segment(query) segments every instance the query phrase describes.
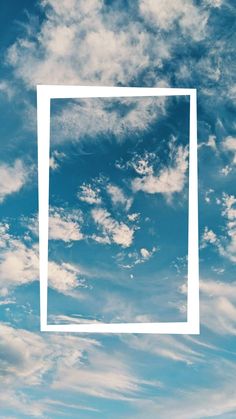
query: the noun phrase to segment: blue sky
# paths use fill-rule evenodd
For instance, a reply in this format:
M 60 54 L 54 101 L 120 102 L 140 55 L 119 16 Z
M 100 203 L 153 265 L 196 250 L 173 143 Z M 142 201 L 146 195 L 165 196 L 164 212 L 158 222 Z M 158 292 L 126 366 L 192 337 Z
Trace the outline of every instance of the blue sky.
M 235 4 L 228 0 L 135 1 L 63 0 L 45 0 L 40 2 L 27 1 L 4 4 L 1 19 L 1 38 L 0 101 L 2 120 L 0 127 L 1 142 L 0 177 L 0 334 L 0 375 L 4 390 L 0 394 L 1 417 L 6 418 L 154 418 L 234 418 L 236 414 L 235 374 L 236 292 L 235 272 L 236 250 L 236 203 L 235 180 L 236 156 L 235 95 Z M 200 336 L 148 335 L 94 335 L 39 333 L 39 293 L 38 272 L 36 84 L 60 84 L 162 87 L 192 87 L 198 90 L 199 219 L 201 312 L 201 332 Z M 51 322 L 58 323 L 94 321 L 184 321 L 186 317 L 186 283 L 189 101 L 185 98 L 148 99 L 51 101 L 51 118 L 49 285 L 49 317 Z

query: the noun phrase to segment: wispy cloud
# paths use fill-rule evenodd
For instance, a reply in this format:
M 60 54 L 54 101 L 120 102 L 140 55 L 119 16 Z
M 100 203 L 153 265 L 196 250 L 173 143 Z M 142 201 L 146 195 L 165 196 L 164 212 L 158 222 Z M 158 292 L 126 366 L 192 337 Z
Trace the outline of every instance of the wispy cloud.
M 231 414 L 229 417 L 234 417 L 236 409 L 235 396 L 236 398 L 235 385 L 235 363 L 224 360 L 219 360 L 218 363 L 214 360 L 210 362 L 210 371 L 208 370 L 211 377 L 211 385 L 207 386 L 203 384 L 201 387 L 192 384 L 189 389 L 185 386 L 179 390 L 171 391 L 171 396 L 165 397 L 158 397 L 154 398 L 150 401 L 142 402 L 138 403 L 137 412 L 135 417 L 139 419 L 143 417 L 144 413 L 148 417 L 157 417 L 162 419 L 166 419 L 171 416 L 177 419 L 196 419 L 205 418 L 226 417 Z
M 62 143 L 69 140 L 78 141 L 83 141 L 89 138 L 93 140 L 99 136 L 103 135 L 103 139 L 108 138 L 111 133 L 115 135 L 118 141 L 123 141 L 128 134 L 136 135 L 140 132 L 146 131 L 151 123 L 155 122 L 157 118 L 165 113 L 166 99 L 162 97 L 156 98 L 141 98 L 99 99 L 89 99 L 67 103 L 56 114 L 52 114 L 51 122 L 52 130 L 52 140 L 53 144 Z
M 200 284 L 200 288 L 202 297 L 201 302 L 201 320 L 202 324 L 216 334 L 223 335 L 236 334 L 236 284 L 211 280 L 201 280 Z
M 136 350 L 155 355 L 159 357 L 167 358 L 167 359 L 178 362 L 182 362 L 188 364 L 199 363 L 202 359 L 202 354 L 197 350 L 192 348 L 192 345 L 180 338 L 169 336 L 128 336 L 123 339 L 130 347 Z
M 129 211 L 133 201 L 133 198 L 129 198 L 126 196 L 125 195 L 121 188 L 115 185 L 109 184 L 107 186 L 107 191 L 111 198 L 112 202 L 115 206 L 117 205 L 121 205 L 127 211 Z
M 52 207 L 54 208 L 50 208 L 49 225 L 49 239 L 54 240 L 61 240 L 65 242 L 78 241 L 83 239 L 83 234 L 80 230 L 80 225 L 82 222 L 82 216 L 80 211 L 70 211 L 60 208 Z
M 98 340 L 68 335 L 41 335 L 21 329 L 15 329 L 2 323 L 0 329 L 2 337 L 0 345 L 1 349 L 0 354 L 2 367 L 0 373 L 5 386 L 5 390 L 9 389 L 14 392 L 20 384 L 33 390 L 42 383 L 51 391 L 63 390 L 64 394 L 72 395 L 70 393 L 85 394 L 93 397 L 110 399 L 131 401 L 141 397 L 145 397 L 145 386 L 160 386 L 160 382 L 140 378 L 134 370 L 129 358 L 122 352 L 109 350 L 101 344 Z M 40 409 L 38 415 L 48 411 L 48 398 L 41 400 Z M 12 402 L 5 396 L 5 407 L 11 406 Z M 48 373 L 54 374 L 48 382 Z M 25 406 L 19 402 L 21 412 Z M 83 408 L 79 402 L 77 409 Z M 104 378 L 101 383 L 101 373 Z M 54 398 L 56 405 L 58 398 Z M 31 415 L 36 415 L 37 410 Z
M 205 37 L 208 14 L 206 11 L 202 10 L 195 5 L 194 2 L 185 0 L 184 1 L 178 0 L 174 2 L 170 0 L 163 0 L 156 2 L 152 2 L 152 0 L 140 0 L 140 10 L 145 19 L 156 27 L 162 29 L 167 30 L 174 29 L 178 24 L 184 34 L 191 37 L 195 40 L 199 41 Z

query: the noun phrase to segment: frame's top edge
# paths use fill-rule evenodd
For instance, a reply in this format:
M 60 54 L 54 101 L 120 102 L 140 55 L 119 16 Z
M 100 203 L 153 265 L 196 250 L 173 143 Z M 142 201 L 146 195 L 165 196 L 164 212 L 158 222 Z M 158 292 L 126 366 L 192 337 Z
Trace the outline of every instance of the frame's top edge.
M 196 97 L 196 89 L 190 88 L 182 88 L 160 87 L 131 87 L 109 86 L 96 86 L 62 85 L 45 85 L 37 85 L 37 95 L 39 95 L 45 99 L 51 99 L 94 98 L 111 97 L 109 98 L 118 97 L 143 97 L 168 96 L 185 96 Z
M 96 89 L 103 90 L 101 89 L 112 90 L 151 90 L 158 90 L 163 91 L 167 90 L 171 91 L 196 92 L 197 90 L 196 88 L 174 87 L 162 87 L 154 86 L 150 87 L 140 86 L 120 86 L 88 85 L 68 85 L 48 84 L 37 84 L 36 87 L 38 89 L 51 89 L 55 90 L 57 89 L 59 90 L 64 89 L 62 90 L 69 89 L 90 89 L 88 90 Z

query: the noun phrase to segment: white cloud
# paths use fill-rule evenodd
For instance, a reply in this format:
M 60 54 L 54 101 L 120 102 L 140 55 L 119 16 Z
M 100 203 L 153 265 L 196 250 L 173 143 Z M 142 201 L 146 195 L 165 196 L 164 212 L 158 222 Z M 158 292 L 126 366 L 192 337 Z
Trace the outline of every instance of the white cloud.
M 97 225 L 102 229 L 103 235 L 113 242 L 123 247 L 129 247 L 133 241 L 134 229 L 129 227 L 123 222 L 119 222 L 112 218 L 110 213 L 106 210 L 101 208 L 94 208 L 91 213 L 94 220 Z
M 4 223 L 0 223 L 0 248 L 4 248 L 7 240 L 10 238 L 10 235 L 8 231 L 10 226 L 8 225 L 10 224 Z
M 55 289 L 59 292 L 67 294 L 67 293 L 76 288 L 84 285 L 84 281 L 77 278 L 81 275 L 80 269 L 74 265 L 67 263 L 63 263 L 59 264 L 50 260 L 48 264 L 49 285 Z
M 89 360 L 89 364 L 87 367 L 75 368 L 73 360 L 67 366 L 64 362 L 60 363 L 58 370 L 58 378 L 54 380 L 52 387 L 54 389 L 66 389 L 70 391 L 87 394 L 91 396 L 120 400 L 131 400 L 141 388 L 142 381 L 139 382 L 136 377 L 129 372 L 129 368 L 124 363 L 116 354 L 116 362 L 114 362 L 114 357 L 100 351 L 94 351 Z M 103 377 L 102 382 L 101 381 L 101 376 Z
M 23 81 L 27 88 L 31 89 L 38 84 L 111 85 L 128 85 L 135 80 L 148 68 L 153 75 L 149 80 L 160 87 L 167 86 L 168 82 L 163 76 L 155 74 L 157 68 L 161 68 L 165 60 L 170 57 L 169 43 L 163 40 L 163 36 L 149 33 L 146 29 L 146 24 L 137 19 L 133 21 L 127 18 L 127 14 L 121 10 L 114 10 L 99 0 L 87 2 L 90 6 L 86 8 L 83 0 L 75 2 L 69 2 L 71 9 L 57 5 L 54 0 L 46 0 L 40 3 L 46 13 L 46 17 L 38 28 L 31 27 L 24 37 L 18 38 L 14 44 L 8 49 L 6 60 L 13 70 L 15 77 Z M 108 100 L 85 100 L 66 106 L 61 113 L 51 119 L 51 125 L 56 127 L 55 141 L 62 142 L 69 138 L 80 139 L 87 135 L 91 137 L 104 133 L 114 133 L 122 137 L 128 132 L 147 129 L 148 125 L 164 112 L 165 98 L 138 98 L 134 100 L 123 99 L 119 101 L 122 112 L 108 105 Z M 34 33 L 33 37 L 28 35 Z
M 48 349 L 43 339 L 36 334 L 20 329 L 15 329 L 2 323 L 1 322 L 0 329 L 1 331 L 0 354 L 2 369 L 5 374 L 1 376 L 2 383 L 10 384 L 14 386 L 20 383 L 26 385 L 31 386 L 39 385 L 42 381 L 43 375 L 51 367 L 51 361 L 47 359 Z
M 65 154 L 56 150 L 55 149 L 52 153 L 49 161 L 49 165 L 52 170 L 57 170 L 60 166 L 60 162 L 65 158 Z
M 232 171 L 232 167 L 231 167 L 228 165 L 227 165 L 223 167 L 220 172 L 222 175 L 226 176 Z
M 14 299 L 5 299 L 1 301 L 0 299 L 0 306 L 8 305 L 12 304 L 16 304 L 16 300 Z M 2 297 L 1 292 L 0 293 L 0 297 Z
M 35 281 L 38 277 L 38 257 L 36 245 L 30 248 L 18 239 L 11 237 L 6 241 L 5 247 L 2 251 L 0 255 L 0 275 L 1 279 L 0 283 L 1 287 L 6 288 L 10 288 Z
M 31 400 L 26 396 L 20 401 L 17 396 L 13 404 L 14 397 L 7 397 L 9 391 L 19 393 L 19 389 L 24 394 L 25 389 L 33 391 L 40 386 L 46 386 L 50 390 L 62 390 L 64 394 L 71 396 L 71 392 L 102 398 L 131 401 L 145 396 L 145 386 L 149 385 L 160 386 L 158 381 L 153 382 L 139 378 L 129 359 L 123 352 L 110 350 L 97 340 L 68 334 L 50 334 L 46 335 L 38 334 L 21 329 L 17 329 L 1 323 L 0 330 L 2 338 L 0 343 L 1 381 L 4 386 L 5 400 L 3 405 L 9 407 L 19 405 L 18 411 L 25 413 L 25 404 Z M 42 417 L 43 413 L 49 412 L 48 399 L 40 398 L 40 403 L 38 407 L 38 416 Z M 31 416 L 36 416 L 37 410 L 33 403 L 27 413 Z M 77 409 L 86 408 L 79 403 Z M 47 381 L 50 372 L 50 382 Z M 58 416 L 54 411 L 54 417 Z M 58 397 L 54 391 L 53 395 Z
M 236 138 L 231 136 L 227 136 L 229 137 L 224 138 L 222 142 L 222 146 L 225 151 L 232 153 L 233 157 L 232 163 L 235 164 L 236 164 Z
M 157 417 L 161 419 L 166 419 L 172 417 L 179 419 L 221 418 L 234 418 L 236 410 L 235 372 L 235 363 L 218 357 L 218 359 L 209 360 L 209 366 L 203 369 L 208 376 L 210 383 L 201 384 L 200 388 L 198 384 L 186 385 L 181 386 L 181 390 L 179 389 L 172 390 L 170 395 L 166 397 L 158 396 L 151 400 L 137 402 L 137 412 L 131 419 L 141 419 L 145 416 L 149 418 Z
M 163 46 L 163 38 L 159 36 L 154 50 L 152 47 L 152 58 L 148 52 L 151 42 L 150 36 L 140 23 L 127 19 L 125 13 L 116 9 L 116 13 L 99 0 L 85 2 L 81 0 L 67 2 L 68 6 L 63 7 L 60 0 L 60 6 L 53 0 L 45 0 L 40 4 L 46 12 L 46 18 L 37 31 L 33 30 L 34 38 L 27 36 L 18 39 L 8 50 L 7 61 L 13 66 L 16 76 L 22 79 L 30 87 L 40 83 L 47 84 L 54 82 L 54 84 L 94 84 L 99 83 L 107 85 L 126 84 L 140 73 L 147 66 L 152 63 L 151 58 L 155 60 L 155 66 L 161 66 L 163 59 L 169 56 L 168 45 Z
M 101 236 L 94 234 L 93 234 L 89 237 L 93 240 L 100 244 L 110 244 L 111 242 L 110 238 L 107 236 Z
M 101 345 L 98 341 L 90 339 L 78 340 L 77 336 L 67 336 L 64 343 L 61 336 L 54 337 L 54 345 L 58 346 L 57 354 L 60 349 L 60 361 L 57 365 L 57 370 L 52 383 L 52 388 L 66 390 L 98 397 L 113 399 L 128 400 L 133 397 L 138 393 L 141 397 L 142 384 L 151 384 L 151 382 L 147 382 L 140 380 L 132 370 L 130 363 L 122 353 L 111 351 Z M 103 378 L 101 383 L 101 375 Z
M 216 136 L 214 135 L 209 135 L 208 141 L 207 142 L 203 142 L 198 145 L 198 148 L 202 148 L 203 146 L 208 147 L 214 150 L 215 151 L 217 151 L 216 138 Z
M 217 235 L 211 230 L 207 228 L 209 227 L 205 227 L 204 232 L 202 238 L 202 248 L 206 246 L 207 243 L 214 244 L 218 243 L 218 240 Z
M 56 114 L 51 116 L 51 124 L 54 142 L 60 143 L 68 140 L 75 140 L 80 141 L 85 138 L 95 138 L 103 134 L 107 136 L 113 133 L 117 138 L 122 139 L 127 135 L 140 132 L 146 130 L 151 123 L 156 120 L 159 115 L 163 115 L 165 111 L 166 98 L 149 98 L 93 99 L 88 99 L 67 104 Z
M 141 351 L 161 357 L 166 358 L 170 360 L 179 362 L 183 362 L 187 364 L 192 364 L 201 361 L 202 355 L 197 351 L 192 349 L 192 347 L 187 343 L 181 341 L 184 339 L 179 339 L 176 337 L 159 335 L 158 337 L 154 336 L 145 336 L 139 337 L 132 335 L 124 338 L 124 341 L 133 349 Z
M 158 250 L 158 248 L 154 246 L 151 250 L 149 250 L 143 247 L 138 251 L 129 252 L 128 254 L 122 252 L 117 255 L 117 261 L 119 266 L 126 269 L 130 269 L 134 267 L 136 265 L 147 262 Z
M 227 233 L 223 236 L 217 236 L 212 230 L 205 226 L 204 232 L 202 238 L 202 243 L 201 247 L 204 248 L 208 244 L 214 245 L 218 250 L 219 253 L 223 256 L 234 262 L 236 261 L 236 199 L 233 195 L 229 195 L 225 193 L 223 193 L 221 202 L 223 207 L 222 211 L 222 215 L 225 220 L 225 226 L 224 231 Z
M 220 8 L 222 5 L 224 1 L 225 0 L 204 0 L 205 3 L 211 7 L 218 8 Z
M 228 240 L 228 244 L 222 249 L 222 254 L 230 259 L 231 261 L 236 262 L 236 197 L 232 195 L 223 194 L 223 209 L 222 214 L 226 219 L 226 224 Z
M 211 279 L 205 280 L 201 279 L 203 280 L 200 280 L 200 288 L 202 293 L 207 295 L 209 297 L 222 297 L 230 299 L 236 302 L 236 283 L 234 282 L 229 283 L 225 282 L 210 280 Z
M 51 315 L 50 318 L 53 323 L 60 324 L 70 324 L 74 323 L 78 324 L 87 323 L 91 323 L 95 324 L 100 323 L 100 321 L 95 319 L 87 318 L 83 316 L 77 315 L 73 314 L 75 315 L 68 316 L 70 315 Z
M 82 383 L 76 391 L 90 394 L 90 389 L 96 388 L 92 379 L 93 369 L 95 366 L 99 367 L 98 359 L 91 364 L 94 352 L 96 355 L 101 343 L 93 339 L 51 334 L 46 336 L 24 330 L 20 328 L 16 329 L 8 325 L 1 323 L 0 328 L 0 332 L 2 337 L 0 343 L 1 382 L 4 387 L 4 394 L 0 395 L 1 408 L 14 411 L 27 416 L 34 417 L 40 417 L 48 416 L 46 413 L 55 415 L 57 417 L 61 410 L 60 399 L 49 399 L 41 397 L 40 402 L 36 402 L 34 397 L 28 396 L 28 391 L 33 392 L 41 386 L 46 386 L 51 389 L 56 387 L 57 380 L 63 382 L 63 372 L 68 371 L 68 375 L 73 377 L 76 373 L 79 383 L 87 372 L 88 378 L 85 382 L 85 389 L 82 391 Z M 123 363 L 123 369 L 124 385 L 122 385 L 121 374 L 114 383 L 117 388 L 116 397 L 120 394 L 125 393 L 128 380 L 137 384 L 137 391 L 139 388 L 139 378 L 133 378 L 131 373 L 125 372 L 128 367 Z M 109 371 L 104 371 L 106 383 L 99 386 L 102 390 L 106 389 L 108 399 L 110 394 L 108 387 L 109 375 Z M 73 405 L 73 409 L 80 410 L 86 410 L 97 411 L 88 406 L 77 403 Z M 67 373 L 65 383 L 60 385 L 66 391 L 70 391 Z M 49 383 L 47 377 L 48 373 L 52 374 L 53 384 Z M 102 356 L 105 351 L 101 347 L 100 351 Z M 64 408 L 71 408 L 65 402 Z M 97 376 L 96 372 L 94 372 L 96 381 Z M 122 361 L 118 364 L 121 366 Z
M 157 175 L 153 174 L 144 175 L 143 177 L 135 178 L 132 182 L 132 188 L 134 192 L 141 191 L 151 194 L 161 193 L 169 197 L 176 192 L 180 192 L 183 190 L 186 180 L 186 174 L 188 167 L 188 153 L 187 148 L 183 148 L 182 146 L 179 146 L 176 151 L 176 154 L 173 161 L 172 166 L 168 167 L 163 167 Z
M 4 94 L 5 95 L 10 99 L 11 99 L 14 93 L 14 88 L 13 90 L 12 84 L 11 84 L 7 81 L 6 80 L 2 80 L 1 82 L 0 80 L 0 93 Z
M 151 252 L 149 251 L 145 248 L 141 248 L 140 251 L 141 254 L 144 259 L 149 259 L 151 255 Z
M 154 154 L 156 153 L 151 153 L 145 152 L 143 156 L 139 157 L 140 156 L 135 156 L 135 157 L 131 163 L 131 165 L 134 169 L 137 174 L 142 175 L 152 175 L 153 173 L 153 168 L 151 164 L 152 161 L 158 157 Z
M 214 193 L 214 190 L 211 188 L 207 190 L 205 194 L 205 203 L 206 201 L 209 205 L 211 203 L 212 197 L 211 195 Z
M 2 163 L 0 165 L 0 203 L 4 201 L 5 198 L 9 195 L 17 192 L 24 186 L 28 179 L 28 171 L 25 167 L 21 160 L 16 160 L 13 165 L 10 165 Z
M 93 188 L 89 183 L 88 185 L 84 184 L 80 186 L 80 191 L 77 195 L 80 200 L 89 204 L 95 204 L 97 205 L 102 203 L 100 195 L 99 197 L 100 189 L 98 188 Z
M 212 331 L 213 333 L 221 335 L 236 335 L 236 286 L 235 282 L 229 283 L 217 281 L 209 280 L 200 280 L 201 300 L 201 320 L 202 324 Z
M 107 187 L 107 191 L 109 194 L 114 205 L 118 205 L 119 204 L 124 207 L 124 208 L 127 212 L 130 208 L 132 204 L 133 200 L 133 198 L 130 198 L 126 197 L 121 188 L 118 187 L 114 185 L 108 184 Z
M 54 208 L 56 207 L 50 209 L 49 224 L 49 239 L 54 240 L 62 240 L 65 242 L 78 241 L 83 239 L 83 235 L 80 230 L 80 225 L 82 221 L 80 212 L 76 211 L 69 211 L 62 208 Z
M 201 305 L 201 324 L 211 330 L 214 334 L 223 335 L 236 335 L 236 282 L 230 282 L 208 279 L 200 279 Z M 181 292 L 187 294 L 187 284 L 183 284 L 181 288 Z
M 140 9 L 141 13 L 148 22 L 151 22 L 155 26 L 166 31 L 169 31 L 176 28 L 176 23 L 179 27 L 184 35 L 192 37 L 193 40 L 197 41 L 201 40 L 205 37 L 208 18 L 208 13 L 195 5 L 191 0 L 161 0 L 154 2 L 151 0 L 140 0 Z
M 154 247 L 150 250 L 147 249 L 143 247 L 143 248 L 140 249 L 140 255 L 135 255 L 134 265 L 141 263 L 147 262 L 157 251 L 158 249 L 155 247 Z M 141 254 L 141 258 L 140 256 Z
M 235 209 L 236 203 L 236 197 L 232 195 L 224 194 L 223 195 L 223 208 L 222 215 L 226 216 L 227 219 L 231 221 L 235 221 L 236 219 L 236 207 Z
M 140 213 L 131 213 L 133 214 L 128 214 L 127 216 L 128 220 L 133 222 L 138 221 L 139 217 L 140 217 Z
M 7 296 L 8 291 L 18 286 L 30 283 L 38 279 L 39 275 L 39 264 L 38 247 L 35 243 L 30 247 L 24 243 L 24 241 L 11 235 L 7 232 L 9 227 L 4 228 L 6 232 L 2 238 L 0 260 L 0 287 Z M 49 286 L 55 289 L 59 292 L 68 293 L 73 289 L 85 286 L 83 277 L 84 273 L 82 274 L 78 266 L 62 262 L 60 263 L 52 261 L 48 261 L 49 273 L 48 277 L 49 281 Z

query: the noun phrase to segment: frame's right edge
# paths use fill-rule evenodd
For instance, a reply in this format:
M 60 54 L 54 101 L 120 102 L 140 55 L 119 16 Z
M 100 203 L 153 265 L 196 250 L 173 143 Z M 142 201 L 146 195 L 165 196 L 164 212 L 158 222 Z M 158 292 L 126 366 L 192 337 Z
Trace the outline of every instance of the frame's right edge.
M 200 321 L 199 298 L 199 264 L 198 225 L 198 170 L 197 147 L 197 93 L 196 89 L 192 89 L 190 96 L 190 124 L 189 147 L 189 208 L 188 215 L 189 213 L 188 230 L 188 281 L 187 314 L 188 323 L 191 334 L 200 334 Z

